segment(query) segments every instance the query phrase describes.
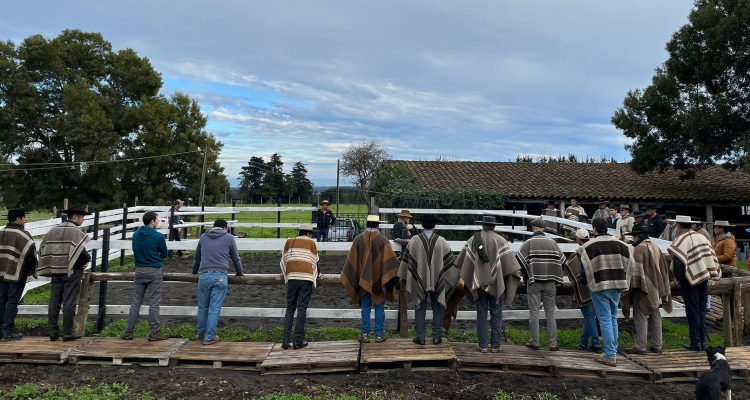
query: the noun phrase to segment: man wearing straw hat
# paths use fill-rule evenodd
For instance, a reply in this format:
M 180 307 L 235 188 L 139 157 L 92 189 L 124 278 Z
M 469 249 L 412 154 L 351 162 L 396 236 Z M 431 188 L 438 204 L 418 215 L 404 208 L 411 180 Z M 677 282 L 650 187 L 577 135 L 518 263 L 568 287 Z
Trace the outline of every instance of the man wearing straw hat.
M 649 226 L 636 226 L 631 233 L 635 240 L 633 258 L 633 271 L 631 276 L 629 288 L 621 293 L 622 311 L 625 318 L 629 317 L 631 303 L 633 310 L 633 317 L 636 332 L 634 347 L 623 350 L 627 354 L 646 355 L 647 334 L 651 333 L 652 341 L 651 351 L 658 354 L 662 353 L 662 322 L 659 308 L 663 307 L 666 312 L 671 313 L 672 307 L 671 290 L 669 280 L 669 269 L 663 253 L 659 247 L 651 242 L 650 238 L 654 233 Z
M 26 222 L 26 211 L 22 209 L 9 209 L 7 216 L 9 222 L 4 230 L 0 231 L 0 268 L 0 336 L 2 341 L 19 340 L 24 336 L 15 332 L 15 322 L 19 305 L 28 276 L 36 277 L 37 260 L 35 243 L 30 233 L 23 229 Z
M 433 314 L 432 329 L 433 344 L 437 345 L 442 343 L 442 336 L 444 309 L 460 278 L 460 271 L 454 264 L 454 257 L 449 244 L 447 240 L 434 232 L 437 219 L 435 215 L 425 214 L 422 218 L 422 224 L 424 231 L 412 239 L 406 247 L 402 256 L 398 272 L 399 277 L 406 286 L 408 305 L 416 308 L 415 313 L 415 325 L 416 337 L 412 340 L 419 345 L 425 345 L 426 333 L 426 318 L 427 302 L 429 297 Z
M 736 249 L 737 249 L 735 237 L 727 228 L 736 227 L 725 220 L 718 220 L 714 222 L 714 237 L 712 241 L 712 245 L 716 253 L 719 263 L 722 264 L 736 267 Z
M 610 210 L 607 205 L 608 201 L 605 199 L 599 199 L 598 202 L 599 207 L 594 213 L 592 216 L 592 220 L 594 218 L 602 218 L 606 219 L 609 218 L 609 210 Z
M 55 341 L 60 337 L 60 331 L 58 323 L 61 305 L 63 312 L 63 326 L 62 333 L 63 341 L 73 341 L 82 337 L 73 333 L 73 322 L 76 311 L 76 305 L 80 292 L 83 271 L 91 261 L 91 257 L 85 248 L 90 239 L 88 235 L 84 234 L 79 227 L 84 221 L 85 216 L 92 214 L 79 207 L 71 207 L 61 212 L 68 215 L 68 220 L 52 228 L 44 237 L 41 243 L 38 276 L 51 276 L 51 295 L 48 310 L 50 340 Z
M 304 339 L 304 329 L 306 317 L 306 312 L 311 296 L 313 288 L 316 287 L 317 280 L 321 275 L 317 265 L 319 260 L 316 243 L 312 238 L 314 231 L 312 224 L 301 224 L 297 238 L 288 238 L 285 244 L 280 264 L 287 288 L 287 303 L 282 340 L 282 348 L 286 350 L 290 347 L 290 343 L 295 311 L 297 315 L 292 347 L 297 349 L 305 347 L 309 344 Z
M 385 318 L 385 301 L 395 301 L 394 290 L 395 286 L 398 281 L 398 272 L 399 262 L 388 239 L 380 234 L 379 227 L 380 221 L 378 215 L 367 215 L 365 232 L 355 237 L 340 276 L 341 281 L 353 303 L 361 306 L 362 327 L 359 342 L 369 343 L 372 330 L 370 322 L 371 309 L 375 308 L 375 342 L 379 343 L 388 340 L 384 330 Z
M 408 240 L 419 233 L 413 225 L 409 223 L 412 217 L 409 210 L 401 210 L 401 211 L 398 217 L 398 221 L 393 225 L 392 234 L 392 239 L 397 241 L 404 240 Z
M 688 350 L 699 351 L 705 349 L 707 333 L 705 319 L 706 309 L 708 280 L 717 280 L 721 278 L 721 272 L 716 254 L 710 242 L 702 235 L 690 229 L 694 222 L 690 216 L 677 215 L 674 221 L 678 228 L 678 235 L 669 247 L 668 252 L 672 259 L 670 267 L 679 284 L 684 301 L 689 328 L 690 343 L 683 346 Z
M 634 219 L 630 213 L 630 208 L 628 204 L 621 204 L 619 208 L 620 212 L 620 217 L 617 221 L 615 229 L 619 232 L 619 238 L 624 241 L 628 241 L 630 238 L 624 235 L 623 233 L 631 231 L 635 223 Z
M 461 269 L 461 277 L 465 283 L 464 292 L 471 304 L 476 304 L 477 320 L 477 328 L 479 351 L 484 353 L 488 352 L 487 323 L 487 314 L 490 313 L 491 337 L 491 352 L 495 353 L 501 350 L 502 328 L 502 315 L 503 301 L 508 305 L 512 304 L 517 287 L 521 280 L 520 266 L 514 256 L 507 241 L 493 230 L 498 223 L 495 216 L 483 216 L 482 221 L 475 221 L 481 224 L 482 230 L 474 234 L 467 242 L 455 261 L 455 265 Z
M 317 241 L 320 242 L 327 242 L 329 237 L 329 231 L 335 223 L 336 219 L 332 212 L 328 208 L 331 203 L 327 200 L 323 200 L 321 203 L 321 207 L 318 211 L 317 218 L 317 230 L 318 228 Z

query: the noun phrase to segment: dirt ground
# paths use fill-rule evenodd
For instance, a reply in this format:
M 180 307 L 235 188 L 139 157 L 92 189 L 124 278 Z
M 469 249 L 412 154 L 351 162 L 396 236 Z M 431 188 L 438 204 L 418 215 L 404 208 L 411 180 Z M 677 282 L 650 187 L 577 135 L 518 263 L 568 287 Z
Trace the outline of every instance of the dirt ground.
M 200 369 L 175 369 L 152 367 L 78 366 L 26 365 L 0 364 L 0 389 L 7 390 L 21 383 L 35 382 L 41 385 L 87 385 L 102 383 L 124 382 L 136 390 L 171 399 L 239 399 L 279 393 L 299 393 L 314 396 L 349 394 L 361 399 L 393 398 L 414 399 L 491 399 L 500 390 L 517 395 L 530 395 L 536 400 L 541 392 L 553 393 L 560 399 L 583 399 L 590 395 L 605 399 L 694 399 L 694 384 L 668 384 L 559 378 L 544 378 L 510 374 L 480 374 L 457 372 L 413 372 L 398 370 L 375 374 L 331 374 L 284 376 L 261 376 L 252 372 Z M 230 286 L 225 302 L 225 306 L 268 307 L 285 307 L 285 288 L 281 286 Z M 322 308 L 355 308 L 341 287 L 318 287 L 314 293 L 309 307 Z M 193 304 L 197 297 L 195 283 L 166 283 L 163 295 L 162 305 L 178 305 Z M 242 255 L 245 273 L 279 273 L 278 255 Z M 250 329 L 274 327 L 282 321 L 266 318 L 222 318 L 220 324 L 226 327 L 239 327 Z M 108 304 L 129 305 L 132 295 L 132 283 L 110 283 L 107 298 Z M 346 257 L 341 255 L 324 255 L 320 266 L 324 274 L 339 274 Z M 327 326 L 358 327 L 358 321 L 336 320 L 309 320 L 308 326 L 317 327 Z M 169 260 L 165 266 L 167 272 L 189 272 L 193 260 Z M 734 399 L 750 399 L 750 387 L 744 382 L 734 381 Z M 168 326 L 195 323 L 192 317 L 163 317 L 162 322 Z M 577 328 L 581 321 L 564 320 L 557 322 L 560 328 Z M 474 321 L 457 321 L 453 328 L 474 329 Z M 515 298 L 515 308 L 526 309 L 525 295 Z M 570 299 L 562 296 L 558 299 L 558 308 L 570 308 Z M 529 325 L 524 321 L 514 321 L 507 325 L 524 330 Z M 474 309 L 464 301 L 459 308 L 465 310 Z M 395 322 L 390 320 L 385 328 L 396 329 Z M 98 290 L 93 299 L 98 299 Z

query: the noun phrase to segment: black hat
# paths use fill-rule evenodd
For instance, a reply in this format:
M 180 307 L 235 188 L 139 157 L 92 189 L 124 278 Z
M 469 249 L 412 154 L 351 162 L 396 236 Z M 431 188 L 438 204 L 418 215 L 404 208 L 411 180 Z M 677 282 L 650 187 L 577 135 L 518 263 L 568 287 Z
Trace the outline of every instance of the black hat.
M 555 205 L 556 203 L 556 201 L 554 200 L 548 200 L 547 203 L 548 205 L 552 204 L 550 205 Z
M 24 217 L 27 213 L 25 209 L 9 209 L 7 214 L 6 216 L 11 220 L 13 220 L 19 217 Z
M 597 203 L 609 203 L 609 201 L 605 199 L 598 199 Z
M 672 219 L 676 218 L 677 214 L 677 212 L 675 211 L 666 211 L 665 214 L 666 217 L 670 219 Z
M 644 212 L 639 210 L 640 211 L 635 211 L 632 215 L 632 217 L 636 218 L 637 217 L 644 217 L 647 215 Z
M 656 210 L 661 209 L 661 206 L 654 204 L 647 204 L 643 207 L 647 210 L 651 209 L 655 209 Z
M 624 234 L 626 235 L 630 235 L 649 234 L 647 235 L 655 234 L 655 232 L 648 227 L 650 226 L 643 224 L 638 224 L 640 225 L 635 225 L 631 230 L 631 232 L 628 232 Z
M 76 214 L 81 215 L 92 215 L 92 213 L 86 211 L 85 209 L 86 208 L 73 206 L 61 211 L 63 213 L 70 215 Z
M 503 225 L 497 221 L 495 216 L 488 215 L 484 215 L 481 221 L 474 221 L 477 223 L 489 225 Z

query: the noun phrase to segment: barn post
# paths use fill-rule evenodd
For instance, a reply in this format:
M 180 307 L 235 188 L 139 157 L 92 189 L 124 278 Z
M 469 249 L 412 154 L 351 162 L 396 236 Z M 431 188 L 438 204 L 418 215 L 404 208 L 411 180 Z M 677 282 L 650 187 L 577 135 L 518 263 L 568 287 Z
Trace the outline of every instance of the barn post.
M 101 281 L 99 288 L 99 306 L 97 324 L 97 332 L 101 332 L 104 327 L 106 315 L 106 305 L 107 281 Z M 108 272 L 110 242 L 110 228 L 106 228 L 103 233 L 102 254 L 101 272 Z
M 730 305 L 732 294 L 722 294 L 723 316 L 723 325 L 724 343 L 725 347 L 733 347 L 733 340 L 734 336 L 732 330 L 733 325 L 732 320 L 732 309 Z

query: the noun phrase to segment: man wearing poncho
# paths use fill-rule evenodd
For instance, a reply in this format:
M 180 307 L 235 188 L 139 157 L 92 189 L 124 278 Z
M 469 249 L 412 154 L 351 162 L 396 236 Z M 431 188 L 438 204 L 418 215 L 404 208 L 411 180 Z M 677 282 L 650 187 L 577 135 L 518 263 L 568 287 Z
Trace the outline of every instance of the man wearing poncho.
M 434 233 L 437 218 L 433 215 L 427 214 L 422 217 L 423 232 L 411 239 L 403 254 L 398 273 L 399 278 L 405 282 L 408 302 L 409 306 L 415 307 L 415 325 L 416 337 L 413 342 L 420 345 L 425 345 L 425 323 L 428 296 L 430 299 L 433 315 L 432 328 L 433 344 L 440 344 L 442 340 L 442 324 L 444 309 L 459 279 L 459 270 L 454 264 L 454 257 L 446 239 Z
M 496 352 L 501 349 L 502 329 L 502 316 L 503 296 L 507 305 L 511 305 L 518 285 L 521 279 L 520 267 L 514 256 L 506 240 L 494 231 L 497 222 L 495 216 L 484 216 L 482 221 L 476 221 L 482 224 L 482 231 L 475 234 L 467 242 L 455 261 L 455 265 L 461 270 L 460 275 L 464 282 L 464 293 L 472 304 L 476 303 L 477 313 L 477 327 L 479 352 L 488 352 L 487 323 L 487 315 L 489 310 L 491 327 L 491 351 Z
M 697 351 L 705 349 L 707 335 L 705 317 L 706 311 L 708 279 L 717 280 L 721 278 L 721 272 L 716 254 L 709 240 L 699 233 L 692 231 L 691 227 L 694 222 L 689 216 L 677 215 L 674 221 L 677 225 L 678 233 L 668 250 L 672 263 L 670 267 L 679 284 L 684 301 L 689 328 L 690 343 L 683 346 L 688 350 Z
M 37 263 L 35 242 L 29 232 L 25 231 L 26 213 L 25 209 L 10 209 L 7 214 L 8 222 L 4 230 L 0 231 L 0 286 L 0 335 L 2 341 L 19 340 L 24 336 L 15 332 L 15 323 L 18 309 L 28 276 L 36 276 Z
M 377 215 L 368 215 L 366 223 L 366 230 L 355 238 L 349 251 L 345 265 L 340 275 L 340 279 L 352 301 L 362 306 L 362 328 L 359 338 L 360 342 L 369 343 L 372 330 L 370 323 L 370 310 L 374 305 L 375 311 L 375 341 L 379 343 L 387 340 L 384 332 L 385 310 L 385 300 L 394 301 L 394 287 L 398 280 L 397 276 L 399 265 L 397 258 L 388 239 L 379 232 L 379 219 Z
M 632 303 L 636 334 L 634 346 L 623 351 L 628 354 L 646 355 L 647 333 L 651 333 L 652 341 L 651 351 L 660 355 L 662 348 L 662 323 L 659 309 L 661 305 L 668 313 L 672 311 L 671 289 L 669 283 L 669 272 L 665 257 L 660 248 L 648 238 L 656 232 L 647 227 L 638 226 L 633 228 L 632 235 L 636 241 L 633 245 L 634 249 L 633 261 L 633 271 L 631 276 L 629 289 L 621 292 L 622 311 L 625 318 L 629 317 L 630 307 Z

